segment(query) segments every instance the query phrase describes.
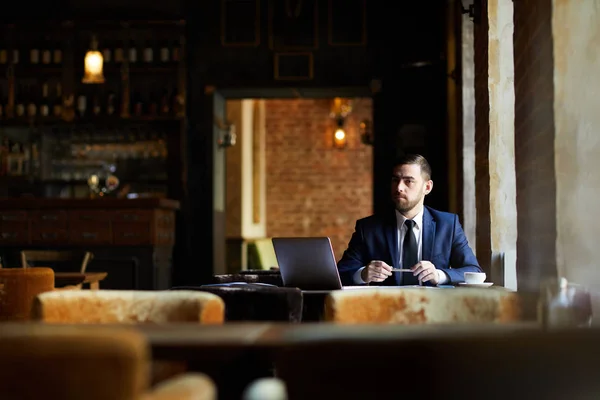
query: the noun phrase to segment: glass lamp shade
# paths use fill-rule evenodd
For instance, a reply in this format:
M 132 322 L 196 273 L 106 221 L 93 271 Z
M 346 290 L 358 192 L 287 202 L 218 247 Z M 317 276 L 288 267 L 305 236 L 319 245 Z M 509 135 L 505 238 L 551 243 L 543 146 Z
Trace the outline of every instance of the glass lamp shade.
M 99 51 L 91 50 L 86 53 L 84 64 L 84 76 L 81 83 L 91 84 L 104 83 L 105 79 L 103 75 L 103 56 Z

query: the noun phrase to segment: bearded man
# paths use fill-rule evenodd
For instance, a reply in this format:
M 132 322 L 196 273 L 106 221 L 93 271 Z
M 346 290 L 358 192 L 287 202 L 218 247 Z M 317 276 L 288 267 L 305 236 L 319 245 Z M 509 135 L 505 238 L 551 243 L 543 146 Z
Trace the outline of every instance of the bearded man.
M 433 209 L 424 205 L 425 196 L 433 190 L 432 171 L 428 162 L 422 155 L 405 155 L 395 162 L 392 169 L 391 184 L 391 197 L 394 207 L 381 215 L 374 215 L 358 220 L 349 244 L 337 266 L 344 286 L 365 285 L 400 286 L 415 285 L 434 286 L 446 284 L 453 285 L 464 281 L 464 272 L 482 272 L 477 260 L 469 244 L 459 221 L 458 215 Z

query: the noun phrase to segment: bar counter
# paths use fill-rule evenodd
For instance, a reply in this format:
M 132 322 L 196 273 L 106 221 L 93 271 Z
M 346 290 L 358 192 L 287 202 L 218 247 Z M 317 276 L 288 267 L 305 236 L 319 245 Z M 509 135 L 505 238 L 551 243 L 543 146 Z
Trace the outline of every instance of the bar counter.
M 159 198 L 127 199 L 108 198 L 90 199 L 47 199 L 17 198 L 0 200 L 0 247 L 4 252 L 4 267 L 20 267 L 18 253 L 22 250 L 31 249 L 92 251 L 94 258 L 86 272 L 109 272 L 104 287 L 108 289 L 137 289 L 148 290 L 169 288 L 171 284 L 171 262 L 173 247 L 175 243 L 175 214 L 179 207 L 179 201 Z

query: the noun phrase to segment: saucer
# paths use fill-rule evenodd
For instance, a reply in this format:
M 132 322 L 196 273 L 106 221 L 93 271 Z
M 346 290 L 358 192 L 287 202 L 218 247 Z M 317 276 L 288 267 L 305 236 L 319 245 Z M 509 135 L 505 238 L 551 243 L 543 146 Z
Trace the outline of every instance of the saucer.
M 485 288 L 489 287 L 493 285 L 493 282 L 484 282 L 482 283 L 459 283 L 460 286 L 468 287 L 481 288 Z

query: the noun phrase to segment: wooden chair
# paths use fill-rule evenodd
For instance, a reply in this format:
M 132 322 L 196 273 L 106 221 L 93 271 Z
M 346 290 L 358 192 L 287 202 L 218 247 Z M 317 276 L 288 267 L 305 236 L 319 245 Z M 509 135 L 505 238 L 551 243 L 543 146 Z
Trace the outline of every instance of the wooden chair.
M 81 257 L 81 252 L 73 251 L 58 251 L 36 250 L 26 250 L 21 252 L 21 263 L 23 268 L 30 267 L 29 262 L 34 262 L 62 263 L 69 262 L 76 263 L 78 258 Z M 88 265 L 94 258 L 93 253 L 85 251 L 80 266 L 80 273 L 85 273 Z M 48 264 L 43 266 L 49 266 Z

